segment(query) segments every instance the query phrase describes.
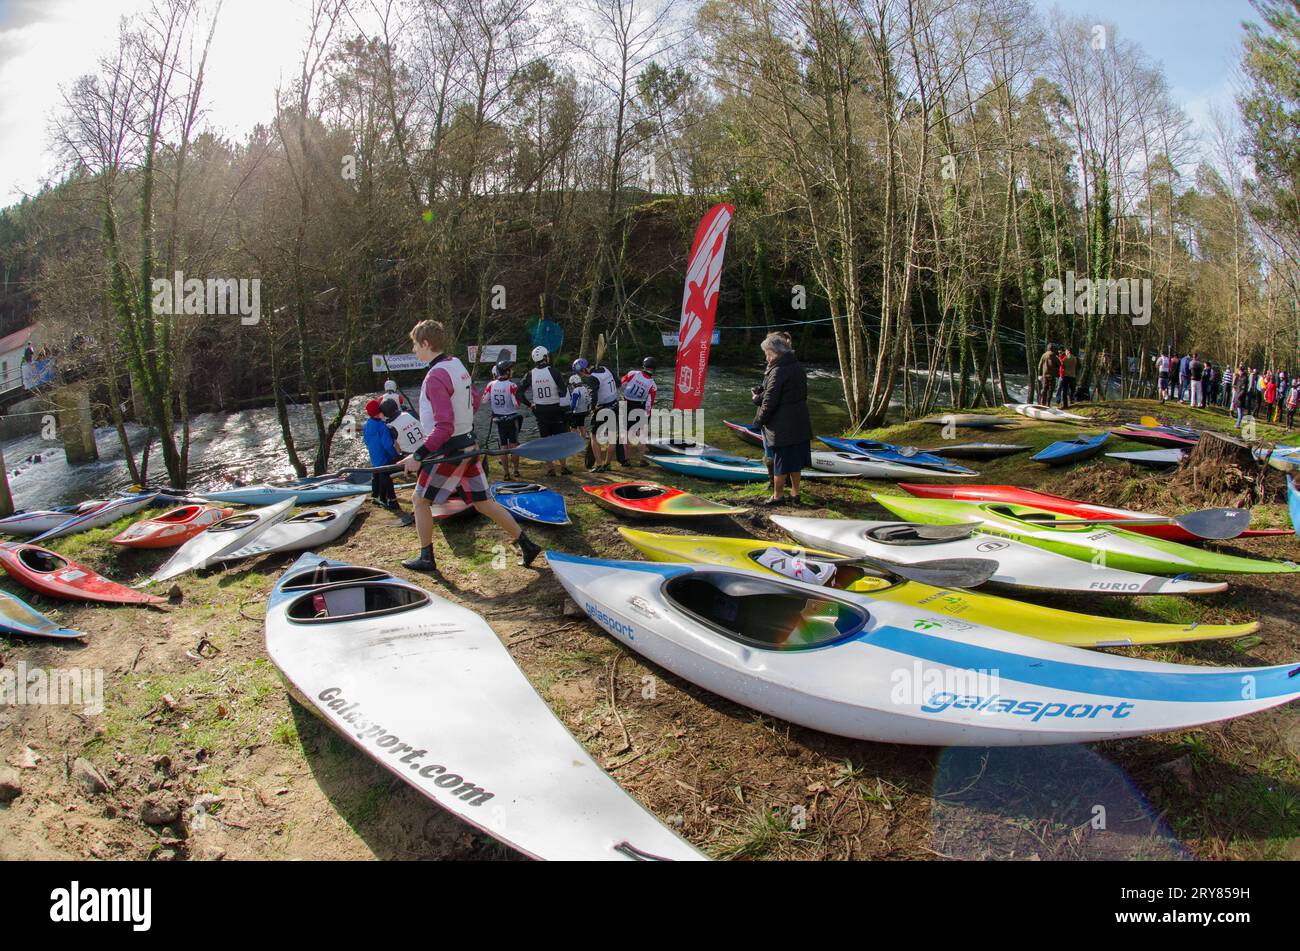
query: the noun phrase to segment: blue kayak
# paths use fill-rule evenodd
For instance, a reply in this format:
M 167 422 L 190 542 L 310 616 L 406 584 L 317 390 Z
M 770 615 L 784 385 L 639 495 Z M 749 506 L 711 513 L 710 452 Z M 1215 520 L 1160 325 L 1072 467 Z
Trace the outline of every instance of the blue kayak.
M 1300 536 L 1300 491 L 1295 484 L 1294 477 L 1288 474 L 1287 477 L 1287 491 L 1289 512 L 1293 529 L 1298 536 Z
M 548 525 L 563 525 L 570 524 L 563 495 L 536 483 L 508 482 L 494 482 L 491 487 L 492 497 L 515 516 L 531 522 Z
M 45 637 L 59 639 L 78 639 L 86 637 L 83 633 L 63 627 L 37 611 L 21 599 L 6 592 L 0 591 L 0 633 Z
M 973 470 L 954 463 L 939 456 L 910 447 L 902 447 L 892 444 L 864 439 L 853 439 L 819 436 L 818 440 L 835 450 L 854 453 L 878 461 L 892 462 L 944 472 L 964 474 L 975 474 Z
M 1032 457 L 1032 459 L 1053 466 L 1080 461 L 1096 456 L 1110 437 L 1109 431 L 1094 436 L 1054 442 Z
M 296 504 L 307 505 L 338 500 L 344 498 L 369 493 L 372 488 L 368 485 L 354 485 L 343 481 L 326 485 L 308 486 L 288 486 L 254 485 L 218 491 L 202 491 L 198 493 L 206 500 L 254 506 L 267 506 L 289 499 L 296 498 Z

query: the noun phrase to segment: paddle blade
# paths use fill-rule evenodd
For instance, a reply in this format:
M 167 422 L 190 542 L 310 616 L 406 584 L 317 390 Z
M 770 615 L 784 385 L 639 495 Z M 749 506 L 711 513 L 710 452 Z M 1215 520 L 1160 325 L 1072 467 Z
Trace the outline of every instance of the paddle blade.
M 509 454 L 536 461 L 549 462 L 561 460 L 583 451 L 587 444 L 585 439 L 578 433 L 568 432 L 533 440 L 508 450 Z M 496 455 L 505 454 L 507 450 L 494 450 L 489 454 Z
M 910 564 L 903 564 L 890 561 L 863 557 L 852 559 L 858 563 L 884 571 L 901 578 L 937 587 L 958 588 L 976 587 L 988 581 L 998 570 L 998 562 L 994 560 L 965 558 L 937 559 Z
M 1198 511 L 1177 517 L 1173 521 L 1185 530 L 1201 538 L 1212 540 L 1224 540 L 1238 537 L 1248 528 L 1250 517 L 1249 510 L 1237 508 L 1217 508 Z
M 1142 426 L 1153 427 L 1159 425 L 1157 419 L 1149 415 L 1143 415 L 1139 421 Z
M 606 339 L 604 333 L 599 334 L 595 353 L 594 364 L 599 365 L 606 351 Z

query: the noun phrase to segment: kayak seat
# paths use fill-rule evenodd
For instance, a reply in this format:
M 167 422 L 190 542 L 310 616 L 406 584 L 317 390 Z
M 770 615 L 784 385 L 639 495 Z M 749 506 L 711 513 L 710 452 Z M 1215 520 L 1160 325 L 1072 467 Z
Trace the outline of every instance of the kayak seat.
M 35 572 L 42 573 L 50 573 L 60 570 L 68 565 L 67 561 L 54 553 L 32 546 L 21 548 L 18 554 L 18 558 L 26 567 Z
M 530 494 L 545 491 L 545 487 L 539 484 L 531 483 L 506 483 L 497 486 L 494 490 L 497 495 L 507 495 Z
M 184 522 L 195 516 L 200 510 L 200 506 L 186 506 L 156 517 L 155 521 L 162 522 Z
M 336 513 L 327 511 L 314 511 L 300 514 L 288 519 L 289 522 L 298 523 L 322 523 L 330 521 L 337 517 Z
M 295 591 L 311 589 L 346 582 L 353 582 L 382 579 L 392 577 L 388 572 L 380 569 L 352 565 L 332 566 L 323 563 L 314 568 L 298 573 L 285 580 L 281 585 L 281 591 Z
M 670 602 L 716 632 L 743 645 L 765 650 L 801 650 L 818 648 L 841 642 L 858 634 L 866 625 L 868 617 L 865 611 L 846 602 L 820 598 L 778 581 L 721 572 L 695 572 L 668 579 L 663 591 Z
M 668 490 L 661 486 L 638 483 L 620 486 L 614 489 L 612 493 L 617 498 L 629 501 L 639 501 L 653 499 L 667 494 Z
M 258 521 L 260 516 L 250 513 L 245 513 L 230 516 L 215 523 L 207 529 L 211 532 L 232 531 L 246 528 Z
M 868 539 L 890 545 L 906 546 L 911 545 L 922 545 L 965 538 L 973 534 L 975 530 L 975 525 L 926 525 L 907 523 L 890 523 L 867 530 L 865 534 Z
M 376 581 L 347 582 L 315 588 L 297 597 L 287 608 L 287 618 L 296 623 L 331 623 L 390 615 L 416 609 L 428 604 L 431 599 L 427 593 L 419 589 L 389 579 Z

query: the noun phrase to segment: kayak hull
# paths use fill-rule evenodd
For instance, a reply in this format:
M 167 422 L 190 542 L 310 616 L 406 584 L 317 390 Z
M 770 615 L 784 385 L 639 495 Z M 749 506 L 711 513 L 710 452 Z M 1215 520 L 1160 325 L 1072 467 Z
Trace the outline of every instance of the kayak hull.
M 1052 466 L 1063 465 L 1086 460 L 1095 456 L 1100 452 L 1110 437 L 1110 433 L 1103 433 L 1098 436 L 1054 442 L 1038 453 L 1031 457 L 1032 460 Z
M 649 482 L 620 482 L 582 486 L 583 490 L 593 501 L 618 514 L 635 518 L 697 518 L 725 516 L 746 513 L 747 509 L 720 504 L 671 487 Z
M 213 560 L 225 562 L 320 547 L 333 543 L 348 531 L 365 501 L 365 497 L 357 497 L 335 505 L 298 513 L 274 524 L 258 534 L 248 543 L 232 551 L 224 551 Z
M 740 424 L 725 420 L 723 420 L 723 424 L 735 435 L 743 441 L 753 446 L 763 448 L 763 438 L 760 430 L 751 425 Z
M 915 523 L 946 525 L 972 524 L 983 534 L 1015 540 L 1038 548 L 1094 564 L 1100 561 L 1112 568 L 1155 575 L 1197 574 L 1278 574 L 1300 572 L 1300 566 L 1249 559 L 1133 533 L 1111 526 L 1050 524 L 1063 518 L 1057 513 L 1018 503 L 984 502 L 933 499 L 875 494 L 875 500 L 896 515 Z
M 649 455 L 648 460 L 671 472 L 705 480 L 731 482 L 768 482 L 769 477 L 766 465 L 760 461 L 734 457 L 706 455 L 698 456 L 667 456 Z M 801 473 L 802 478 L 823 478 L 840 477 L 841 473 L 820 472 L 805 468 Z
M 1064 422 L 1093 422 L 1091 418 L 1052 407 L 1039 404 L 1024 404 L 1008 403 L 1003 405 L 1025 417 L 1041 421 Z
M 40 637 L 61 640 L 84 639 L 85 635 L 81 632 L 63 627 L 33 608 L 21 599 L 7 592 L 0 591 L 0 634 L 15 636 Z
M 989 537 L 973 531 L 964 538 L 919 543 L 907 532 L 918 527 L 908 523 L 773 516 L 772 521 L 799 543 L 853 557 L 869 557 L 907 563 L 943 558 L 984 558 L 997 560 L 1000 566 L 990 580 L 994 584 L 1054 591 L 1071 591 L 1102 595 L 1199 595 L 1226 591 L 1227 584 L 1124 571 L 1108 564 L 1091 564 L 1088 571 L 1081 571 L 1078 560 L 1011 539 Z
M 179 546 L 204 531 L 213 524 L 233 514 L 235 509 L 211 506 L 203 504 L 194 504 L 175 509 L 158 517 L 142 520 L 131 525 L 109 542 L 123 547 L 143 549 L 159 549 Z
M 871 741 L 944 746 L 1019 746 L 1094 741 L 1178 730 L 1285 704 L 1300 695 L 1295 665 L 1254 669 L 1208 668 L 1163 664 L 1054 644 L 857 594 L 708 566 L 620 562 L 547 552 L 549 566 L 574 601 L 616 641 L 701 688 L 771 716 L 828 733 Z M 1243 676 L 1264 691 L 1241 699 Z
M 456 817 L 531 857 L 556 860 L 704 859 L 700 852 L 671 832 L 606 774 L 547 707 L 486 621 L 477 614 L 375 568 L 362 579 L 315 585 L 305 555 L 279 580 L 269 600 L 265 624 L 267 652 L 297 698 L 374 762 Z M 289 578 L 297 578 L 296 589 L 283 587 Z
M 1140 430 L 1129 427 L 1112 429 L 1110 433 L 1119 439 L 1142 443 L 1163 448 L 1182 448 L 1187 449 L 1195 446 L 1199 442 L 1197 438 L 1173 432 L 1152 429 L 1148 430 Z
M 811 455 L 813 468 L 823 471 L 850 476 L 859 476 L 870 479 L 895 480 L 906 478 L 973 478 L 977 473 L 951 473 L 875 459 L 855 453 L 841 452 L 813 451 Z
M 493 498 L 510 512 L 514 517 L 538 524 L 555 526 L 571 524 L 566 508 L 564 497 L 559 493 L 534 483 L 504 482 L 494 482 L 491 487 Z
M 1205 625 L 1156 623 L 1116 619 L 1066 611 L 973 591 L 942 588 L 907 580 L 892 581 L 843 566 L 832 587 L 986 626 L 1044 640 L 1078 647 L 1095 648 L 1158 644 L 1242 637 L 1258 631 L 1259 623 Z M 824 561 L 842 560 L 841 555 L 756 539 L 659 534 L 620 528 L 620 533 L 641 555 L 653 561 L 704 564 L 791 577 L 760 562 L 759 557 L 775 548 L 793 558 Z
M 165 603 L 165 599 L 148 594 L 112 581 L 87 568 L 46 549 L 27 543 L 0 543 L 0 565 L 15 581 L 40 594 L 61 599 L 111 604 L 121 604 L 155 606 Z
M 925 449 L 921 451 L 948 458 L 981 460 L 1000 458 L 1026 451 L 1032 447 L 1025 445 L 987 443 L 973 443 Z
M 853 453 L 880 461 L 892 462 L 954 474 L 975 474 L 972 470 L 937 456 L 909 447 L 902 447 L 870 440 L 818 436 L 817 439 L 835 451 Z
M 1141 519 L 1155 517 L 1147 513 L 1074 500 L 1046 493 L 1004 485 L 979 485 L 945 486 L 899 483 L 898 487 L 916 497 L 984 502 L 1001 502 L 1031 506 L 1072 519 Z M 1175 524 L 1161 525 L 1135 525 L 1126 530 L 1142 535 L 1178 542 L 1195 542 L 1204 540 Z M 1247 529 L 1238 538 L 1267 537 L 1290 534 L 1286 529 Z
M 346 498 L 371 493 L 371 486 L 364 484 L 336 483 L 316 486 L 249 486 L 202 493 L 203 497 L 211 501 L 252 506 L 269 506 L 288 500 L 297 505 L 314 505 L 339 501 Z
M 1107 458 L 1149 468 L 1164 469 L 1177 466 L 1186 458 L 1185 450 L 1174 448 L 1172 449 L 1160 449 L 1147 451 L 1106 453 Z
M 288 499 L 272 505 L 231 516 L 212 525 L 179 548 L 151 577 L 152 582 L 167 580 L 189 571 L 201 569 L 218 563 L 221 556 L 247 546 L 268 529 L 289 517 L 293 507 L 293 499 Z

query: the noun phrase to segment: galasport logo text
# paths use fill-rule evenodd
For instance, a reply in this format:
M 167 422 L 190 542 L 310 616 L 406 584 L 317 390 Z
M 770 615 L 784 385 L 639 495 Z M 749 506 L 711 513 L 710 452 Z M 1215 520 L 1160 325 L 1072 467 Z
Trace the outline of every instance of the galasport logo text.
M 432 781 L 434 785 L 475 806 L 480 806 L 495 796 L 440 764 L 422 765 L 421 760 L 428 755 L 428 750 L 416 749 L 382 727 L 367 720 L 360 715 L 357 704 L 348 702 L 339 687 L 330 687 L 320 692 L 317 697 L 342 723 L 346 724 L 357 738 L 396 758 L 399 762 L 423 778 Z

